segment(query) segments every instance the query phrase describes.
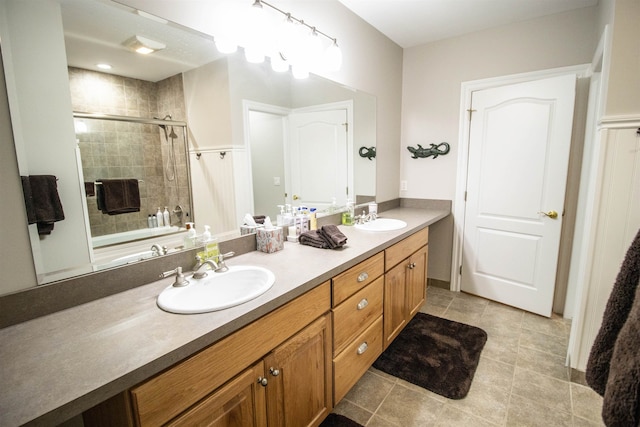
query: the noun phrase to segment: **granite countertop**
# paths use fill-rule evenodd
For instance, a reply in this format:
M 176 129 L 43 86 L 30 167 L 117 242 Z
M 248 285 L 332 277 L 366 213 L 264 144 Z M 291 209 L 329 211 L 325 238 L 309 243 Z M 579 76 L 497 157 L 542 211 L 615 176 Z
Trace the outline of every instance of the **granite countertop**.
M 340 250 L 326 250 L 286 242 L 284 250 L 270 254 L 253 252 L 228 259 L 227 265 L 253 265 L 268 268 L 275 274 L 276 280 L 272 288 L 264 294 L 244 304 L 217 312 L 183 315 L 169 313 L 157 308 L 156 298 L 163 289 L 172 284 L 173 278 L 164 279 L 104 298 L 9 327 L 0 330 L 0 380 L 3 390 L 0 394 L 0 426 L 13 426 L 33 422 L 39 425 L 53 425 L 66 420 L 167 368 L 324 282 L 334 276 L 421 229 L 449 215 L 449 210 L 397 208 L 381 213 L 381 217 L 402 219 L 409 225 L 404 229 L 385 232 L 368 232 L 345 226 L 339 226 L 348 239 L 347 245 Z

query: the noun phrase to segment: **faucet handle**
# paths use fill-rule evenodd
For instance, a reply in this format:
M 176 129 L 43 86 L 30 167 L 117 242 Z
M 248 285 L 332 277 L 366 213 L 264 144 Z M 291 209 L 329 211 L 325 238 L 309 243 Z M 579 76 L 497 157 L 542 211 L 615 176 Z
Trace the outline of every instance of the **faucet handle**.
M 160 278 L 165 278 L 173 275 L 174 273 L 176 276 L 176 278 L 172 286 L 176 287 L 180 287 L 188 285 L 189 283 L 185 278 L 184 274 L 182 272 L 182 267 L 177 267 L 176 269 L 164 272 L 160 274 Z
M 219 262 L 223 262 L 225 258 L 227 258 L 231 257 L 235 255 L 235 252 L 231 251 L 223 254 L 219 254 L 218 256 L 218 260 Z

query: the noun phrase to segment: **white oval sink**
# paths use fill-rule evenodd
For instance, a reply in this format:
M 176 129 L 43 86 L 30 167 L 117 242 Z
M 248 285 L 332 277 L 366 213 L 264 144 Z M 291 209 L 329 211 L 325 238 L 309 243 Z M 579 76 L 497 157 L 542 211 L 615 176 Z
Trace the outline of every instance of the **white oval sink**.
M 258 297 L 270 289 L 275 281 L 275 275 L 269 270 L 261 267 L 247 266 L 230 266 L 228 271 L 224 272 L 207 271 L 207 277 L 200 279 L 195 279 L 191 276 L 187 277 L 189 284 L 183 287 L 168 286 L 158 297 L 157 303 L 160 308 L 173 313 L 186 314 L 201 313 L 220 310 L 239 305 Z
M 358 229 L 368 231 L 389 231 L 398 230 L 406 227 L 407 223 L 401 220 L 389 218 L 377 218 L 376 220 L 368 222 L 361 224 L 357 224 L 354 226 Z

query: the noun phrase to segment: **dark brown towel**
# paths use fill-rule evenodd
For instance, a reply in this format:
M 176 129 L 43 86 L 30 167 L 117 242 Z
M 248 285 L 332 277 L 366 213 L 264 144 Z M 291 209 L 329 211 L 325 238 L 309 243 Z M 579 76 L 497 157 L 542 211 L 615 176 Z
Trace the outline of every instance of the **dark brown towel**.
M 341 247 L 345 245 L 347 241 L 347 237 L 342 233 L 336 225 L 331 224 L 322 226 L 318 231 L 328 242 L 331 248 L 333 249 Z
M 31 188 L 30 181 L 28 176 L 21 176 L 22 187 L 23 189 L 23 194 L 25 202 L 26 213 L 27 213 L 28 224 L 33 224 L 37 222 L 34 203 Z
M 101 183 L 96 186 L 97 200 L 97 205 L 99 210 L 106 214 L 115 215 L 140 211 L 140 199 L 138 179 L 103 179 L 98 181 Z
M 36 222 L 39 235 L 46 235 L 50 234 L 54 227 L 54 223 L 65 219 L 64 213 L 57 189 L 57 178 L 52 175 L 30 175 L 28 178 L 28 187 L 30 190 L 30 200 L 24 200 L 27 207 L 27 214 L 30 224 Z M 25 197 L 29 197 L 29 189 L 25 190 L 25 180 L 23 180 L 23 190 Z M 33 211 L 30 215 L 29 211 L 32 205 Z
M 631 310 L 640 277 L 640 230 L 636 235 L 626 254 L 606 305 L 601 326 L 590 352 L 586 370 L 586 380 L 590 387 L 600 395 L 604 396 L 609 375 L 611 359 L 616 341 L 620 332 Z
M 95 196 L 95 183 L 93 182 L 84 182 L 85 192 L 86 196 L 88 197 Z
M 254 221 L 258 224 L 264 224 L 266 217 L 265 215 L 256 215 L 258 216 L 253 216 Z
M 314 247 L 318 248 L 327 249 L 331 248 L 329 243 L 323 236 L 318 233 L 318 230 L 311 230 L 303 233 L 299 236 L 299 240 L 300 244 Z
M 616 426 L 623 427 L 640 425 L 640 297 L 640 287 L 636 286 L 636 291 L 634 301 L 626 321 L 620 330 L 613 351 L 611 359 L 608 378 L 605 390 L 602 411 L 602 419 L 608 427 Z

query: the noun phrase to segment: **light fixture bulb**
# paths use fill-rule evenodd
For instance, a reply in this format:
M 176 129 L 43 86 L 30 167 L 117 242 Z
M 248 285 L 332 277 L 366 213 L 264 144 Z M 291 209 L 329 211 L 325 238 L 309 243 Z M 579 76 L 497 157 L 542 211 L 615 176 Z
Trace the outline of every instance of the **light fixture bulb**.
M 253 47 L 246 47 L 244 48 L 245 56 L 246 60 L 251 63 L 260 63 L 264 62 L 265 56 L 259 48 Z
M 218 37 L 219 38 L 215 38 L 215 44 L 218 51 L 222 53 L 227 54 L 233 53 L 237 51 L 238 45 L 227 39 L 226 38 Z
M 112 69 L 112 66 L 110 64 L 104 63 L 99 63 L 95 65 L 97 66 L 96 67 L 103 70 L 108 70 Z
M 293 77 L 297 79 L 305 79 L 309 77 L 309 71 L 307 67 L 306 69 L 306 66 L 302 64 L 293 64 L 291 68 Z
M 270 58 L 271 66 L 273 71 L 278 72 L 283 72 L 288 71 L 289 67 L 289 64 L 283 58 L 280 54 L 281 53 L 274 53 Z
M 125 46 L 134 51 L 141 54 L 149 54 L 162 49 L 167 48 L 165 44 L 139 35 L 135 35 L 123 43 Z
M 337 71 L 341 68 L 342 62 L 342 52 L 337 44 L 337 40 L 335 38 L 332 43 L 326 50 L 324 56 L 325 56 L 324 60 L 325 66 L 328 71 Z

